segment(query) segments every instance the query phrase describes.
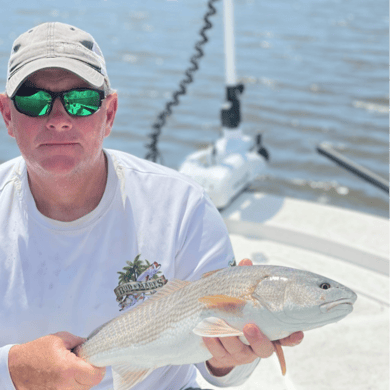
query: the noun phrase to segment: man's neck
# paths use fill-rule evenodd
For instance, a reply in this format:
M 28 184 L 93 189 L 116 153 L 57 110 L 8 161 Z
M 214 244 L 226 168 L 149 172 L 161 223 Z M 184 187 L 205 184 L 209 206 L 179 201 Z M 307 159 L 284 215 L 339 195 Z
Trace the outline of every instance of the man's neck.
M 95 209 L 98 205 L 103 196 L 106 186 L 108 169 L 106 156 L 102 152 L 102 157 L 98 162 L 98 166 L 89 172 L 85 172 L 69 178 L 63 178 L 56 180 L 44 178 L 29 173 L 28 177 L 30 189 L 38 209 L 42 214 L 49 218 L 65 222 L 73 221 L 86 215 Z

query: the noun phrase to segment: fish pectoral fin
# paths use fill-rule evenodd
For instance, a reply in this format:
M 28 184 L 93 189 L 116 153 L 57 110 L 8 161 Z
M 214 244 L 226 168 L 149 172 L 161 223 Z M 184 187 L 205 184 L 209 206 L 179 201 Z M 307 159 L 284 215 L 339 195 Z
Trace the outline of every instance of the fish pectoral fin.
M 225 321 L 221 319 L 214 317 L 209 317 L 202 321 L 193 329 L 193 333 L 200 336 L 205 337 L 220 337 L 239 336 L 243 336 L 243 332 L 237 329 L 232 327 Z
M 286 373 L 286 364 L 284 355 L 282 347 L 279 341 L 277 340 L 275 341 L 273 341 L 273 342 L 279 362 L 281 367 L 283 377 Z
M 205 304 L 208 309 L 215 309 L 224 311 L 228 312 L 241 311 L 247 302 L 245 299 L 224 295 L 213 295 L 211 296 L 205 296 L 198 299 L 201 303 Z
M 126 364 L 116 365 L 112 366 L 113 384 L 115 390 L 127 390 L 131 388 L 146 378 L 154 369 L 140 370 L 135 369 L 134 367 Z

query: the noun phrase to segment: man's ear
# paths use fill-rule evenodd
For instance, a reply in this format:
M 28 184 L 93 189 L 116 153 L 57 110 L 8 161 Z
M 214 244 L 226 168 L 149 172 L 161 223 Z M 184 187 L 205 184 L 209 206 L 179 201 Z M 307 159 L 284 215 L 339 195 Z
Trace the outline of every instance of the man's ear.
M 110 133 L 113 126 L 114 121 L 115 117 L 118 107 L 118 96 L 116 92 L 115 92 L 106 97 L 106 128 L 105 137 L 107 137 Z
M 14 135 L 11 117 L 11 109 L 10 105 L 12 104 L 11 99 L 5 94 L 0 94 L 0 111 L 3 117 L 6 126 L 8 130 L 8 134 L 12 137 L 14 137 Z

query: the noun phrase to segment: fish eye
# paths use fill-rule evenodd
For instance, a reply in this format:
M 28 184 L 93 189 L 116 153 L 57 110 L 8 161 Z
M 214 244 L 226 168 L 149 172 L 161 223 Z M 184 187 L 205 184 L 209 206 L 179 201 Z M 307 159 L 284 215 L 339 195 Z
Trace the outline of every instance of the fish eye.
M 328 283 L 322 283 L 320 286 L 320 288 L 326 290 L 330 288 L 332 286 Z

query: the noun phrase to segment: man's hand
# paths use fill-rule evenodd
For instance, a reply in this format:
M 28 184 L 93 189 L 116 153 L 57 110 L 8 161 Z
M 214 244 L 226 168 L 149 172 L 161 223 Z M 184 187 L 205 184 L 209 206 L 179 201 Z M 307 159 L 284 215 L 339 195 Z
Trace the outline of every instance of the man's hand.
M 240 341 L 238 337 L 232 337 L 212 338 L 204 337 L 203 341 L 213 356 L 211 359 L 207 361 L 207 365 L 212 374 L 216 376 L 223 376 L 227 374 L 236 366 L 250 363 L 259 358 L 267 358 L 271 356 L 275 350 L 274 343 L 269 340 L 260 330 L 255 324 L 247 324 L 242 331 L 250 344 L 249 346 Z M 282 346 L 294 346 L 299 344 L 303 338 L 303 332 L 297 332 L 279 341 Z M 249 259 L 243 259 L 238 266 L 249 266 L 253 265 Z
M 52 335 L 48 335 L 27 343 L 13 346 L 9 352 L 9 371 L 16 390 L 87 390 L 101 382 L 105 374 L 105 368 L 99 368 L 91 365 L 75 355 L 71 350 L 85 341 L 84 339 L 73 335 L 67 332 L 60 332 Z

